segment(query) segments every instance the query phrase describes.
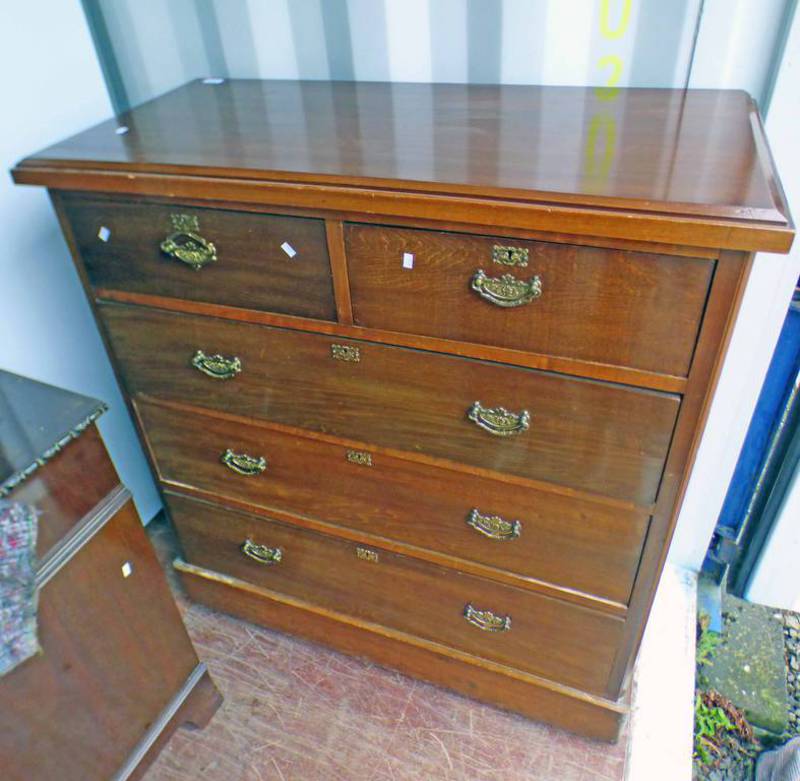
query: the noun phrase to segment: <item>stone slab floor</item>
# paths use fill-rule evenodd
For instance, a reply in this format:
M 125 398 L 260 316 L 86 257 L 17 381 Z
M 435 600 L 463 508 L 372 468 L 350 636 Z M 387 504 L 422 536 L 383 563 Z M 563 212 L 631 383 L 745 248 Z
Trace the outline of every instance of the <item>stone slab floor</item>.
M 270 631 L 189 602 L 174 588 L 189 634 L 225 699 L 223 704 L 205 731 L 178 730 L 145 776 L 144 781 L 619 781 L 624 777 L 627 734 L 615 746 L 591 741 L 470 700 L 373 665 L 276 632 Z M 163 563 L 170 561 L 174 550 L 173 534 L 164 520 L 156 518 L 148 528 Z

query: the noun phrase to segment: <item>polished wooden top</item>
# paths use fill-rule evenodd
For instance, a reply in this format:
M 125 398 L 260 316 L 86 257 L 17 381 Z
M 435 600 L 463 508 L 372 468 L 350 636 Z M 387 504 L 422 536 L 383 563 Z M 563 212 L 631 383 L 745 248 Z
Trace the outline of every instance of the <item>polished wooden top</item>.
M 764 230 L 791 232 L 791 222 L 753 100 L 742 91 L 594 88 L 349 82 L 232 80 L 219 84 L 193 82 L 26 159 L 14 171 L 18 182 L 48 183 L 32 174 L 37 169 L 81 171 L 104 170 L 360 187 L 577 206 L 762 224 Z
M 107 408 L 103 402 L 5 371 L 0 370 L 0 499 L 9 493 L 77 436 Z

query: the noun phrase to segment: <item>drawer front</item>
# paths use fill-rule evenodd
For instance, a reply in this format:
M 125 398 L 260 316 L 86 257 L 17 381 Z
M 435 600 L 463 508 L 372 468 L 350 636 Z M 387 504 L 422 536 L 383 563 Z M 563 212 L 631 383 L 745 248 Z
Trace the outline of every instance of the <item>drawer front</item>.
M 141 400 L 136 404 L 162 480 L 174 486 L 192 486 L 221 496 L 251 503 L 265 509 L 308 517 L 483 564 L 523 577 L 533 578 L 623 603 L 628 601 L 647 526 L 646 515 L 434 467 L 374 453 L 355 451 L 330 443 L 203 415 L 185 413 Z M 241 475 L 223 463 L 222 456 L 228 450 L 266 460 L 266 470 L 256 475 Z
M 95 287 L 192 300 L 329 320 L 335 320 L 335 308 L 324 224 L 321 220 L 159 204 L 68 196 L 64 200 L 65 211 L 90 280 Z M 187 231 L 212 244 L 216 260 L 208 262 L 209 248 L 196 244 L 187 247 Z M 165 250 L 161 246 L 172 237 L 173 244 Z
M 235 512 L 169 494 L 169 508 L 190 562 L 338 612 L 373 622 L 600 694 L 605 687 L 624 621 L 588 609 L 380 550 Z M 478 611 L 492 611 L 499 620 L 510 616 L 510 628 L 494 632 L 481 629 L 467 621 L 463 613 L 470 603 Z M 253 544 L 248 548 L 255 559 L 246 555 L 242 548 L 248 539 Z M 280 551 L 280 561 L 274 561 L 276 551 Z
M 709 260 L 512 239 L 352 224 L 345 231 L 354 319 L 358 325 L 465 341 L 684 376 L 688 371 L 714 266 Z M 501 289 L 496 281 L 507 273 L 516 279 Z M 493 255 L 503 260 L 514 265 L 493 261 Z M 486 279 L 475 277 L 482 268 Z
M 679 403 L 677 397 L 512 367 L 320 335 L 116 305 L 105 305 L 101 309 L 130 391 L 213 408 L 390 447 L 529 478 L 554 482 L 645 504 L 654 500 Z M 239 359 L 240 372 L 227 381 L 210 377 L 190 365 L 197 350 Z M 498 430 L 504 425 L 485 410 L 502 406 L 513 412 L 507 437 L 489 433 L 480 423 Z M 483 411 L 473 408 L 477 399 L 487 406 Z

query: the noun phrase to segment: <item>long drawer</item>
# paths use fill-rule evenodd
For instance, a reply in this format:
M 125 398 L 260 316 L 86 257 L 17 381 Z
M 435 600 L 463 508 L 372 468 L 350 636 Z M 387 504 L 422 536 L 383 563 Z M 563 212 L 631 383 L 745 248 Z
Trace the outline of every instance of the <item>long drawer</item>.
M 680 400 L 675 396 L 478 361 L 320 335 L 106 303 L 100 308 L 129 391 L 208 407 L 507 473 L 569 486 L 647 505 L 655 498 Z M 199 349 L 206 360 L 218 353 L 226 359 L 231 379 L 219 379 L 219 360 L 196 361 Z
M 162 480 L 170 487 L 189 486 L 271 510 L 311 518 L 489 566 L 513 574 L 558 585 L 627 604 L 649 518 L 645 514 L 514 485 L 379 454 L 352 450 L 336 444 L 199 414 L 192 414 L 140 400 L 136 405 Z M 222 461 L 228 451 L 256 459 L 253 475 L 243 475 Z M 258 471 L 260 457 L 265 459 L 264 471 Z
M 335 320 L 335 308 L 324 224 L 323 220 L 212 209 L 67 195 L 62 203 L 91 283 L 96 287 L 178 298 L 329 320 Z
M 423 230 L 351 224 L 345 230 L 354 320 L 359 325 L 461 340 L 677 375 L 687 374 L 715 264 L 705 259 Z
M 334 611 L 387 626 L 523 670 L 598 693 L 604 691 L 623 628 L 623 621 L 588 609 L 405 557 L 243 514 L 174 495 L 168 495 L 169 508 L 189 562 L 286 594 Z

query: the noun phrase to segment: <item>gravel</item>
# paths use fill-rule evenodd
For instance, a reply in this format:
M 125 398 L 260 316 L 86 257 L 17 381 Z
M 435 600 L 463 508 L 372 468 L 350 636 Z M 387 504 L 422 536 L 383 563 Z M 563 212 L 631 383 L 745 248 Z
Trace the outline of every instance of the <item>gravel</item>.
M 779 737 L 770 741 L 770 745 L 781 745 L 800 734 L 800 614 L 786 611 L 782 612 L 787 676 L 788 704 L 788 725 L 786 731 Z M 733 736 L 722 745 L 722 753 L 712 766 L 706 766 L 694 761 L 693 776 L 694 781 L 752 781 L 754 777 L 754 768 L 755 762 L 752 756 L 752 747 L 744 746 Z

